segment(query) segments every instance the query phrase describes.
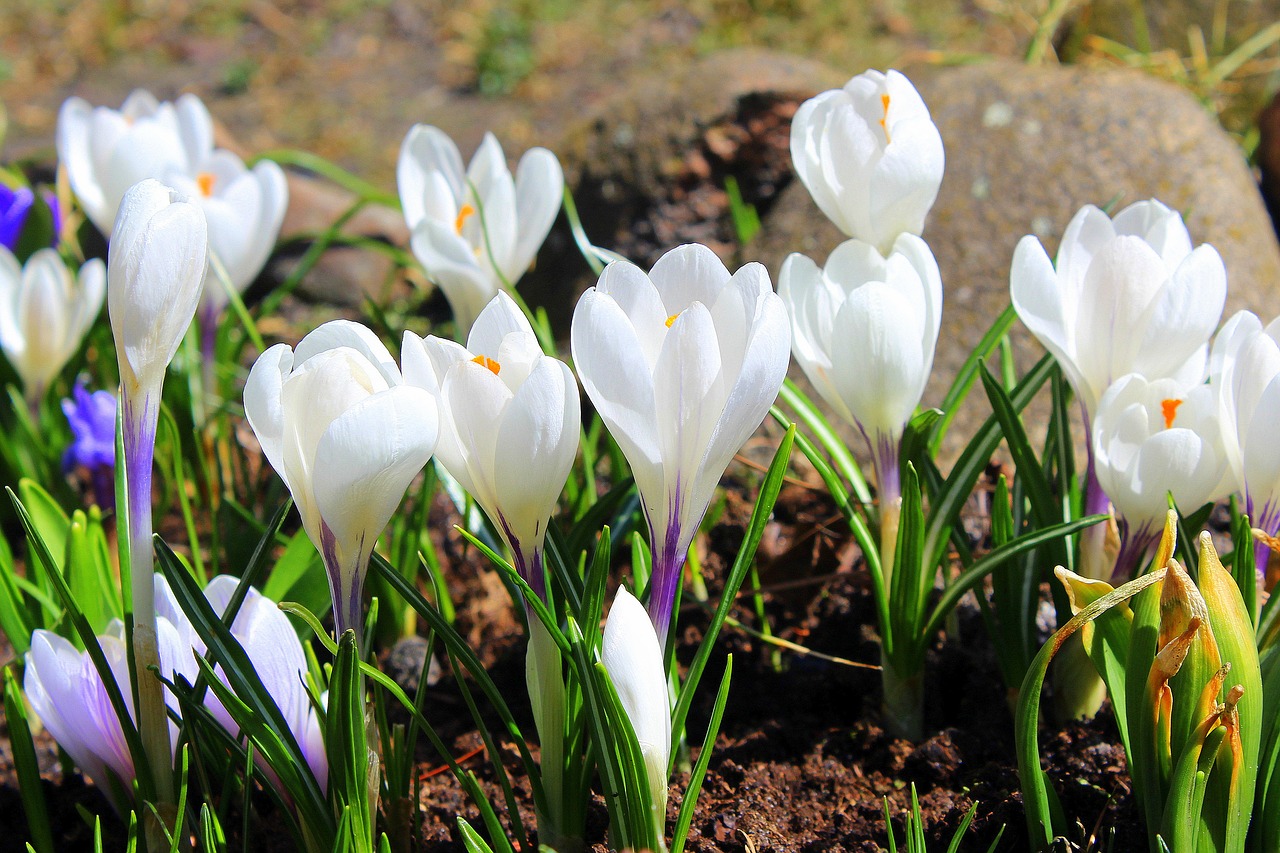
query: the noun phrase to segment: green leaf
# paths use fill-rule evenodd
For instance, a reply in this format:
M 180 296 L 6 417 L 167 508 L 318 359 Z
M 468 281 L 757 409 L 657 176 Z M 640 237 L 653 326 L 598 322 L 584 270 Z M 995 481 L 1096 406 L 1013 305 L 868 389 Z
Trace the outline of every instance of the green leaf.
M 54 853 L 53 835 L 46 806 L 39 766 L 27 718 L 25 705 L 12 669 L 5 667 L 4 706 L 14 769 L 31 839 L 29 846 L 39 853 Z
M 495 853 L 492 849 L 470 825 L 463 817 L 459 816 L 457 820 L 464 847 L 468 853 Z
M 325 737 L 329 768 L 329 793 L 335 808 L 343 810 L 353 849 L 359 851 L 372 851 L 374 818 L 369 779 L 371 754 L 366 740 L 365 702 L 357 639 L 353 630 L 347 630 L 339 640 L 338 651 L 330 680 Z
M 729 688 L 733 665 L 733 654 L 729 654 L 726 658 L 725 669 L 702 744 L 697 763 L 694 767 L 682 801 L 672 839 L 671 853 L 682 853 L 692 821 L 701 787 L 705 777 L 727 703 Z
M 851 492 L 864 507 L 872 504 L 871 494 L 859 466 L 854 457 L 822 412 L 791 380 L 787 378 L 777 398 L 792 409 L 801 421 L 815 436 L 819 445 L 830 455 L 834 467 L 849 484 Z
M 946 433 L 977 378 L 979 364 L 993 352 L 1011 326 L 1017 315 L 1013 306 L 1009 304 L 996 319 L 962 365 L 946 394 L 940 407 L 944 414 L 935 427 L 930 443 L 930 456 L 936 457 Z

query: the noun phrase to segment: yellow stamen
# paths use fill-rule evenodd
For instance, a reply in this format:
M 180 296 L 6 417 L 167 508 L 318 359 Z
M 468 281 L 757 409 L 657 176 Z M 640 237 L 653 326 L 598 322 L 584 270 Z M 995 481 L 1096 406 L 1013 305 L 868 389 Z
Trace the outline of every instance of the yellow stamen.
M 501 367 L 499 362 L 484 355 L 477 355 L 471 361 L 490 370 L 493 374 L 498 375 L 500 371 Z
M 891 142 L 890 132 L 887 126 L 887 120 L 890 104 L 890 95 L 886 93 L 881 95 L 881 98 L 884 114 L 879 123 L 886 135 L 886 143 Z
M 667 328 L 671 328 L 673 324 L 679 316 L 680 312 L 678 312 L 670 316 L 666 319 L 665 324 Z
M 1179 399 L 1166 399 L 1161 402 L 1161 407 L 1166 429 L 1172 428 L 1176 417 L 1177 409 L 1181 406 L 1184 401 Z
M 460 209 L 455 221 L 455 228 L 457 233 L 461 234 L 467 219 L 476 212 L 473 206 L 469 204 L 464 204 Z
M 207 198 L 212 196 L 216 178 L 212 173 L 202 172 L 196 176 L 196 183 L 201 194 Z

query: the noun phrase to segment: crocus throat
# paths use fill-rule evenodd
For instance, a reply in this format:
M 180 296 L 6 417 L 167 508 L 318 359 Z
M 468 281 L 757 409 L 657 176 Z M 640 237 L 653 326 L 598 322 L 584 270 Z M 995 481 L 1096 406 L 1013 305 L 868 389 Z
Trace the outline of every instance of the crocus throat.
M 196 177 L 196 184 L 202 196 L 207 198 L 212 196 L 215 182 L 215 176 L 207 172 L 201 172 Z
M 471 361 L 486 368 L 496 375 L 500 372 L 501 366 L 499 362 L 484 355 L 479 355 L 474 357 Z
M 889 93 L 881 94 L 881 100 L 884 113 L 879 123 L 885 133 L 887 143 L 891 142 L 890 132 L 887 126 L 887 120 L 891 99 Z
M 1161 401 L 1161 408 L 1166 430 L 1172 428 L 1176 418 L 1177 409 L 1181 406 L 1184 401 L 1179 399 L 1166 399 Z
M 476 212 L 474 207 L 469 204 L 464 204 L 460 209 L 455 221 L 455 226 L 456 232 L 461 236 L 466 220 Z

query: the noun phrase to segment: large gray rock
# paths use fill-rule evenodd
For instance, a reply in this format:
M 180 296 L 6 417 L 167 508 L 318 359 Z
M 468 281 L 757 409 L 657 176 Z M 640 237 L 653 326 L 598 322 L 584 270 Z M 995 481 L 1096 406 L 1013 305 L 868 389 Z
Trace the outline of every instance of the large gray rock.
M 1192 96 L 1180 88 L 1136 72 L 1078 67 L 1029 67 L 1021 64 L 993 63 L 912 74 L 942 133 L 947 159 L 945 178 L 924 234 L 939 262 L 945 288 L 943 326 L 926 404 L 937 403 L 959 367 L 996 316 L 1009 304 L 1008 273 L 1015 244 L 1025 233 L 1039 236 L 1052 256 L 1068 220 L 1085 203 L 1122 205 L 1153 196 L 1184 213 L 1194 243 L 1211 242 L 1223 256 L 1229 279 L 1228 313 L 1246 307 L 1271 318 L 1280 284 L 1280 250 L 1252 175 L 1238 146 Z M 797 180 L 786 189 L 765 222 L 764 232 L 753 250 L 775 274 L 787 252 L 802 251 L 821 263 L 843 236 L 822 215 Z M 972 399 L 954 433 L 963 438 L 988 412 L 983 399 Z M 1019 324 L 1014 327 L 1019 361 L 1025 366 L 1042 351 Z

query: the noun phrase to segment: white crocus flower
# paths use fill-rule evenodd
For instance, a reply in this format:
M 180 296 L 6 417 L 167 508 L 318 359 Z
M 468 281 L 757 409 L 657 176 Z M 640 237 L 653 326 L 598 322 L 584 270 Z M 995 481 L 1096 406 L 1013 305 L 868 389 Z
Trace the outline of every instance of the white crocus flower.
M 130 188 L 121 201 L 108 256 L 107 299 L 119 367 L 134 616 L 133 640 L 136 671 L 142 673 L 159 664 L 153 585 L 151 475 L 164 374 L 191 322 L 204 284 L 208 247 L 206 222 L 202 211 L 159 182 L 148 179 Z M 160 683 L 149 675 L 140 676 L 138 686 L 140 727 L 162 802 L 171 796 L 171 757 Z
M 654 566 L 649 611 L 660 637 L 666 637 L 684 556 L 729 461 L 760 424 L 781 387 L 789 360 L 790 336 L 784 304 L 773 291 L 765 267 L 752 262 L 731 275 L 711 250 L 695 243 L 674 249 L 659 259 L 649 275 L 625 261 L 612 262 L 576 305 L 571 332 L 573 357 L 587 394 L 632 467 L 650 531 Z
M 396 178 L 407 225 L 412 234 L 411 247 L 430 279 L 442 289 L 455 315 L 459 337 L 465 336 L 477 316 L 502 287 L 512 288 L 532 263 L 559 210 L 563 194 L 563 172 L 554 154 L 543 148 L 532 148 L 522 156 L 513 181 L 500 144 L 494 136 L 487 133 L 465 172 L 456 144 L 437 127 L 414 125 L 401 145 Z
M 886 258 L 873 245 L 852 239 L 835 248 L 823 270 L 807 257 L 796 253 L 787 258 L 780 273 L 778 290 L 791 319 L 793 353 L 807 377 L 829 406 L 864 435 L 874 462 L 883 505 L 900 499 L 898 451 L 903 431 L 919 403 L 930 374 L 941 319 L 942 285 L 938 266 L 925 241 L 911 234 L 900 235 L 891 252 Z
M 848 236 L 872 244 L 886 254 L 901 233 L 921 234 L 926 217 L 938 193 L 944 170 L 944 155 L 941 137 L 920 95 L 908 79 L 897 71 L 882 72 L 871 70 L 852 78 L 843 88 L 823 92 L 801 105 L 792 122 L 790 149 L 795 170 L 823 213 Z
M 1274 537 L 1280 529 L 1280 446 L 1274 432 L 1280 420 L 1280 318 L 1265 326 L 1252 312 L 1241 311 L 1229 319 L 1215 338 L 1210 357 L 1210 384 L 1216 391 L 1224 450 L 1236 488 L 1243 494 L 1251 523 Z M 1270 549 L 1257 541 L 1255 547 L 1258 567 L 1264 570 Z
M 1153 380 L 1168 377 L 1188 385 L 1204 380 L 1209 338 L 1218 324 L 1225 301 L 1226 275 L 1221 258 L 1211 245 L 1194 248 L 1180 215 L 1154 199 L 1130 205 L 1111 219 L 1095 206 L 1085 206 L 1072 219 L 1062 237 L 1055 266 L 1035 236 L 1024 236 L 1015 250 L 1010 279 L 1012 301 L 1021 320 L 1056 359 L 1084 408 L 1086 424 L 1091 423 L 1103 392 L 1123 375 L 1134 372 Z
M 0 246 L 0 347 L 22 380 L 28 402 L 33 406 L 38 404 L 48 386 L 77 350 L 101 308 L 106 290 L 106 267 L 100 259 L 92 259 L 84 264 L 75 278 L 54 249 L 37 250 L 23 266 L 7 248 Z
M 103 234 L 110 237 L 121 200 L 132 185 L 147 178 L 161 179 L 173 172 L 194 176 L 213 151 L 213 127 L 210 115 L 200 99 L 188 93 L 174 102 L 160 102 L 148 92 L 139 88 L 129 95 L 120 110 L 93 106 L 77 96 L 66 100 L 59 112 L 56 134 L 58 157 L 66 169 L 70 185 L 85 212 Z
M 509 296 L 501 291 L 483 310 L 472 327 L 466 347 L 434 336 L 423 338 L 406 332 L 402 351 L 405 383 L 432 391 L 440 405 L 440 441 L 434 456 L 491 518 L 514 555 L 521 575 L 540 593 L 544 586 L 541 553 L 547 526 L 575 458 L 580 432 L 580 404 L 576 380 L 566 364 L 544 354 L 527 319 Z
M 324 559 L 329 579 L 338 634 L 353 628 L 360 637 L 362 623 L 361 588 L 375 542 L 402 499 L 407 487 L 429 459 L 437 441 L 437 406 L 428 391 L 403 384 L 393 359 L 371 330 L 349 321 L 331 321 L 309 334 L 293 349 L 278 343 L 260 356 L 251 371 L 244 392 L 245 413 L 270 463 L 289 488 L 308 534 Z
M 661 643 L 642 605 L 624 588 L 620 587 L 608 616 L 603 635 L 601 662 L 608 673 L 637 738 L 644 761 L 659 838 L 662 839 L 668 789 L 667 775 L 671 749 L 671 726 L 669 697 Z
M 1128 580 L 1161 531 L 1168 506 L 1167 495 L 1171 493 L 1178 506 L 1190 511 L 1219 496 L 1228 462 L 1223 450 L 1214 390 L 1206 384 L 1187 385 L 1168 378 L 1150 381 L 1138 374 L 1128 374 L 1111 386 L 1101 399 L 1092 429 L 1092 446 L 1098 482 L 1120 516 L 1124 542 L 1115 567 L 1115 576 Z
M 172 169 L 162 178 L 203 208 L 208 222 L 211 259 L 222 265 L 228 281 L 222 282 L 216 266 L 211 272 L 200 308 L 201 324 L 214 325 L 229 300 L 227 285 L 242 294 L 262 270 L 278 238 L 288 204 L 288 188 L 283 170 L 274 162 L 265 159 L 249 170 L 240 158 L 232 152 L 220 149 L 194 165 L 194 170 Z

